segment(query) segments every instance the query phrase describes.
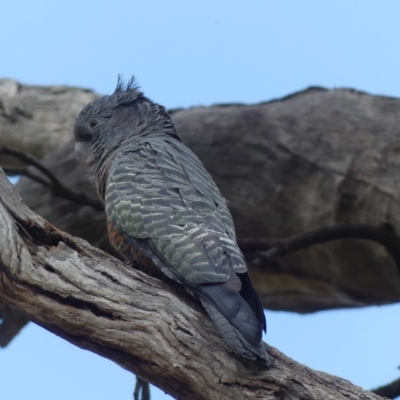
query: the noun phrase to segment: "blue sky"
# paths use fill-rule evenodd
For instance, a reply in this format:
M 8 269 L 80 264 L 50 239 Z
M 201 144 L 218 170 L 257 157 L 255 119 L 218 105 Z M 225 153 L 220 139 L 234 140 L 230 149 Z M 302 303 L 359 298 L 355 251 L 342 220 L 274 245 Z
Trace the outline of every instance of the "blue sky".
M 136 75 L 145 93 L 154 100 L 170 108 L 226 102 L 257 102 L 279 97 L 312 85 L 354 88 L 372 93 L 400 97 L 399 2 L 358 0 L 312 1 L 224 0 L 195 2 L 181 1 L 76 1 L 62 2 L 15 0 L 2 4 L 0 31 L 0 77 L 10 77 L 25 83 L 42 85 L 65 84 L 93 89 L 101 93 L 110 93 L 115 87 L 117 74 Z M 339 375 L 367 389 L 399 377 L 400 353 L 398 338 L 400 305 L 357 310 L 335 311 L 306 316 L 268 312 L 269 333 L 266 340 L 293 358 L 314 368 Z M 55 399 L 131 399 L 133 376 L 109 361 L 76 348 L 30 323 L 8 348 L 0 351 L 1 398 L 17 400 L 26 398 Z M 153 391 L 153 400 L 167 398 L 161 393 Z

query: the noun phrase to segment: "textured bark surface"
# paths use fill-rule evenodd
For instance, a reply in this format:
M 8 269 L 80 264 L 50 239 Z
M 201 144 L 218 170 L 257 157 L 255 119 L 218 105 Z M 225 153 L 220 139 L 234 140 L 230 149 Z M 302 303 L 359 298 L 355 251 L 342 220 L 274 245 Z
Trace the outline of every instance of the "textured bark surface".
M 185 141 L 200 157 L 229 202 L 239 237 L 273 238 L 290 236 L 308 230 L 340 223 L 391 223 L 398 231 L 400 220 L 399 151 L 400 101 L 349 90 L 326 90 L 313 88 L 278 101 L 255 105 L 232 105 L 195 108 L 175 111 L 172 117 Z M 355 307 L 396 302 L 400 300 L 400 276 L 399 269 L 381 245 L 369 241 L 345 240 L 317 246 L 283 258 L 272 267 L 261 264 L 250 269 L 266 308 L 303 312 L 342 307 Z M 104 216 L 88 207 L 82 207 L 54 197 L 48 190 L 24 178 L 18 186 L 23 198 L 31 208 L 62 229 L 88 240 L 92 243 L 106 246 Z M 68 186 L 87 192 L 95 198 L 96 194 L 84 167 L 77 163 L 73 154 L 73 145 L 61 134 L 62 147 L 55 151 L 51 140 L 42 141 L 42 151 L 46 153 L 45 162 Z M 73 114 L 96 95 L 89 92 L 63 88 L 63 94 L 52 96 L 52 108 L 47 112 L 55 122 L 55 115 L 64 115 L 57 125 L 44 123 L 42 127 L 42 140 L 46 135 L 51 139 L 56 133 L 72 128 Z M 0 144 L 9 144 L 7 138 L 26 129 L 27 136 L 34 136 L 29 125 L 35 118 L 27 121 L 20 117 L 11 125 L 3 124 L 0 137 Z M 39 100 L 52 89 L 26 87 L 19 92 L 35 93 Z M 16 109 L 24 108 L 23 95 L 10 101 Z M 68 112 L 63 113 L 65 97 L 70 99 Z M 17 147 L 26 149 L 23 142 Z
M 199 156 L 229 202 L 239 238 L 282 238 L 312 229 L 346 223 L 382 224 L 389 223 L 399 232 L 400 100 L 367 94 L 346 89 L 330 90 L 312 88 L 280 100 L 256 105 L 226 105 L 176 110 L 172 115 L 178 129 L 185 141 Z M 381 245 L 367 240 L 341 240 L 309 248 L 281 258 L 272 263 L 253 262 L 248 266 L 265 308 L 305 313 L 319 310 L 393 303 L 400 300 L 400 269 Z M 0 145 L 12 144 L 19 148 L 31 151 L 38 156 L 45 154 L 43 162 L 68 186 L 96 198 L 94 186 L 84 167 L 75 161 L 71 139 L 66 139 L 74 118 L 84 104 L 97 96 L 89 91 L 70 88 L 59 89 L 22 86 L 10 81 L 0 83 L 0 87 L 14 87 L 5 97 L 0 91 Z M 87 206 L 83 207 L 57 197 L 36 183 L 25 178 L 17 185 L 25 203 L 56 226 L 108 251 L 104 215 Z M 39 106 L 29 108 L 30 118 L 23 116 L 28 112 L 18 112 L 32 103 Z M 34 140 L 39 131 L 41 136 L 34 146 L 28 140 Z M 12 122 L 3 115 L 13 115 Z
M 71 133 L 76 115 L 89 102 L 96 98 L 95 94 L 89 90 L 60 86 L 45 87 L 24 85 L 9 79 L 0 79 L 0 144 L 11 146 L 30 152 L 39 158 L 51 151 L 61 147 L 71 139 Z M 12 163 L 16 160 L 9 158 L 5 159 L 0 157 L 0 163 Z
M 249 106 L 237 105 L 190 109 L 177 112 L 173 117 L 186 142 L 198 154 L 228 200 L 233 214 L 239 237 L 285 237 L 320 227 L 344 223 L 358 223 L 377 224 L 388 221 L 398 232 L 400 228 L 400 127 L 400 100 L 376 96 L 349 90 L 328 90 L 313 88 L 277 101 Z M 303 312 L 340 307 L 349 307 L 396 302 L 400 300 L 400 269 L 380 245 L 365 241 L 347 240 L 314 247 L 283 258 L 274 270 L 267 270 L 263 265 L 250 271 L 266 308 Z
M 176 398 L 185 399 L 281 399 L 379 399 L 380 397 L 353 385 L 348 381 L 320 372 L 314 371 L 289 359 L 277 350 L 270 348 L 270 352 L 275 360 L 273 367 L 266 369 L 258 364 L 236 358 L 226 348 L 215 328 L 195 301 L 181 290 L 134 270 L 85 242 L 60 231 L 28 209 L 21 201 L 15 190 L 0 170 L 0 301 L 19 310 L 28 318 L 82 348 L 90 350 L 110 359 L 155 384 Z

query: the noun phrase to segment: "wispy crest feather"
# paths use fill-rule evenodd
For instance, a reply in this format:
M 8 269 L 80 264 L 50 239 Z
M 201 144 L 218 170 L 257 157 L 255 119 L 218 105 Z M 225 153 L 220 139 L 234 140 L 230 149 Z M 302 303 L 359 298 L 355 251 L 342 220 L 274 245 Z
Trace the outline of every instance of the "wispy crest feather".
M 131 90 L 139 90 L 139 86 L 134 75 L 133 74 L 126 84 L 125 81 L 121 74 L 118 74 L 118 76 L 117 85 L 114 93 L 127 92 Z

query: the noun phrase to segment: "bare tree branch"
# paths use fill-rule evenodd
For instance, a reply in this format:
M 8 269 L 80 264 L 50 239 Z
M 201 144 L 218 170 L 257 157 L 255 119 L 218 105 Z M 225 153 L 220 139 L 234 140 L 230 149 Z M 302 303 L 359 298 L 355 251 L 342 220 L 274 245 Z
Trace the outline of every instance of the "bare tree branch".
M 372 390 L 372 392 L 382 397 L 388 398 L 390 399 L 394 399 L 400 396 L 400 378 L 386 385 L 377 388 Z
M 275 102 L 249 106 L 236 105 L 178 110 L 173 117 L 186 142 L 201 158 L 230 202 L 240 236 L 286 237 L 294 233 L 329 224 L 367 222 L 371 227 L 380 226 L 382 221 L 388 221 L 398 230 L 399 194 L 397 188 L 398 166 L 396 154 L 399 100 L 369 95 L 355 91 L 311 89 Z M 265 306 L 270 308 L 306 312 L 329 308 L 398 302 L 398 285 L 391 258 L 371 241 L 336 241 L 325 246 L 285 257 L 265 260 L 261 268 L 252 268 Z M 76 192 L 89 189 L 89 185 L 81 179 L 82 172 L 70 162 L 64 165 L 64 172 L 56 169 L 69 145 L 69 133 L 77 112 L 97 95 L 84 90 L 62 87 L 30 87 L 11 81 L 0 81 L 0 143 L 19 147 L 40 157 L 46 154 L 54 159 L 46 167 L 66 183 L 67 175 L 74 184 L 65 184 Z M 50 194 L 43 195 L 40 186 L 32 183 L 30 192 L 25 192 L 26 200 L 40 205 L 49 219 L 83 237 L 89 236 L 93 244 L 106 234 L 102 224 L 102 214 L 84 206 L 82 210 L 73 203 L 58 198 L 56 203 Z M 244 239 L 248 248 L 245 252 L 252 256 L 255 251 L 269 251 L 270 239 L 258 239 L 254 242 Z M 0 327 L 0 341 L 5 327 L 13 309 L 4 306 L 0 311 L 3 323 Z M 371 290 L 362 284 L 370 276 L 377 277 L 377 283 Z M 322 260 L 328 260 L 329 264 L 315 273 Z M 355 269 L 350 279 L 346 274 L 350 267 Z M 79 214 L 75 221 L 70 216 Z M 98 232 L 98 238 L 90 232 Z M 21 234 L 25 228 L 20 224 Z M 230 145 L 225 146 L 228 137 Z
M 276 246 L 280 244 L 284 239 L 257 238 L 238 238 L 237 242 L 241 250 L 245 254 L 249 254 L 267 251 Z
M 350 239 L 361 239 L 374 241 L 384 246 L 393 259 L 400 271 L 400 239 L 391 224 L 385 223 L 375 226 L 364 224 L 356 224 L 340 225 L 318 229 L 290 237 L 286 239 L 272 239 L 252 241 L 241 241 L 243 251 L 251 249 L 257 253 L 252 257 L 260 257 L 263 261 L 276 258 L 282 257 L 297 251 L 308 248 L 314 245 L 321 244 L 335 240 Z M 267 249 L 264 251 L 256 251 L 257 247 Z
M 185 142 L 200 158 L 228 200 L 234 219 L 238 237 L 271 238 L 285 238 L 320 227 L 361 223 L 376 226 L 388 221 L 400 233 L 400 192 L 398 188 L 397 128 L 399 124 L 399 99 L 368 95 L 355 90 L 311 88 L 279 100 L 251 105 L 234 104 L 176 110 L 172 117 Z M 248 265 L 265 308 L 305 313 L 329 309 L 394 303 L 400 301 L 400 276 L 392 259 L 379 243 L 369 240 L 335 240 L 320 246 L 316 246 L 265 262 L 259 266 Z M 95 98 L 95 94 L 77 88 L 27 86 L 17 82 L 0 80 L 0 144 L 31 152 L 51 171 L 69 188 L 76 192 L 84 191 L 90 199 L 97 197 L 84 167 L 76 164 L 70 135 L 76 115 L 84 105 Z M 24 176 L 17 186 L 25 202 L 38 213 L 63 230 L 106 248 L 107 244 L 104 214 L 59 197 L 56 202 L 51 191 Z M 14 165 L 15 159 L 3 157 L 4 163 Z
M 5 145 L 32 153 L 39 159 L 57 149 L 62 149 L 70 141 L 75 117 L 84 106 L 99 96 L 87 89 L 62 86 L 35 86 L 25 85 L 10 79 L 0 79 L 0 145 Z M 9 157 L 4 161 L 5 157 L 0 157 L 1 163 L 10 164 L 21 164 L 17 159 Z
M 49 180 L 48 182 L 32 172 L 27 168 L 15 167 L 8 167 L 8 172 L 12 174 L 20 173 L 22 175 L 26 176 L 48 188 L 56 195 L 81 205 L 87 205 L 92 207 L 98 211 L 103 211 L 103 204 L 98 200 L 89 198 L 85 193 L 79 192 L 75 192 L 66 186 L 46 167 L 35 157 L 28 153 L 23 151 L 5 146 L 0 146 L 0 155 L 8 155 L 16 157 L 20 160 L 36 168 L 46 176 Z
M 259 257 L 265 260 L 281 257 L 311 246 L 324 243 L 335 240 L 346 239 L 362 239 L 376 241 L 385 247 L 400 270 L 400 239 L 391 225 L 387 223 L 376 226 L 361 224 L 341 225 L 330 227 L 326 227 L 307 232 L 284 239 L 239 239 L 238 243 L 243 253 L 258 253 L 249 258 Z M 48 177 L 49 181 L 44 180 L 27 168 L 16 166 L 3 166 L 3 170 L 10 175 L 24 175 L 50 189 L 55 194 L 68 200 L 72 200 L 79 204 L 89 205 L 98 211 L 103 211 L 103 206 L 100 201 L 94 199 L 90 199 L 83 193 L 76 193 L 67 187 L 46 167 L 37 159 L 29 153 L 16 149 L 5 146 L 0 146 L 0 154 L 11 155 L 39 169 L 44 175 Z
M 46 176 L 47 176 L 52 183 L 56 186 L 63 186 L 60 182 L 51 171 L 46 168 L 37 158 L 26 152 L 20 150 L 5 146 L 0 146 L 0 155 L 10 155 L 16 157 L 20 160 L 26 163 L 35 167 L 40 171 Z
M 275 349 L 268 349 L 275 361 L 273 367 L 267 369 L 257 363 L 237 358 L 228 350 L 214 326 L 194 299 L 178 287 L 159 281 L 129 267 L 85 242 L 56 229 L 25 206 L 1 170 L 0 172 L 0 301 L 4 304 L 16 308 L 28 318 L 76 345 L 106 357 L 163 389 L 174 397 L 203 400 L 212 398 L 225 399 L 325 399 L 331 398 L 347 400 L 378 399 L 376 395 L 351 384 L 347 381 L 303 366 L 288 358 Z
M 27 167 L 3 165 L 1 166 L 4 172 L 9 176 L 25 176 L 40 184 L 45 187 L 49 189 L 52 189 L 53 185 L 47 180 L 32 172 L 32 170 Z

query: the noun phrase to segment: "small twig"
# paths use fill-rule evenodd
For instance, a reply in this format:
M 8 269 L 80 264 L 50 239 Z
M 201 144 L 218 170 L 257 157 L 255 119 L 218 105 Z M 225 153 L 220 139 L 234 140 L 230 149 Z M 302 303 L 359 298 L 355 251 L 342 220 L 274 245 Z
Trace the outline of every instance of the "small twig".
M 359 224 L 339 225 L 331 227 L 326 227 L 297 235 L 284 239 L 242 239 L 237 242 L 248 260 L 252 260 L 256 258 L 266 261 L 282 257 L 297 251 L 308 248 L 314 245 L 325 243 L 330 241 L 346 239 L 357 239 L 374 241 L 384 246 L 399 268 L 400 268 L 400 238 L 390 223 L 384 223 L 376 226 L 363 224 Z
M 14 175 L 20 174 L 28 177 L 33 180 L 50 189 L 53 193 L 53 194 L 82 205 L 88 205 L 98 211 L 103 211 L 103 205 L 98 199 L 90 199 L 86 194 L 73 191 L 67 187 L 46 167 L 35 157 L 23 151 L 4 146 L 0 146 L 0 154 L 13 156 L 26 163 L 36 168 L 46 176 L 49 180 L 46 180 L 34 173 L 29 168 L 23 167 L 14 167 L 6 166 L 4 169 L 7 174 Z
M 244 254 L 264 251 L 268 251 L 272 248 L 277 246 L 283 242 L 285 242 L 285 239 L 278 239 L 256 238 L 238 238 L 237 242 L 241 250 Z
M 384 246 L 399 266 L 400 264 L 400 239 L 397 235 L 391 224 L 385 223 L 376 226 L 361 224 L 338 225 L 331 227 L 327 227 L 297 235 L 281 241 L 278 245 L 263 253 L 264 258 L 277 258 L 314 245 L 324 243 L 335 240 L 346 239 L 361 239 L 375 241 Z
M 395 399 L 396 397 L 400 396 L 400 378 L 386 385 L 377 388 L 372 390 L 371 391 L 377 395 L 391 399 Z
M 63 186 L 53 173 L 44 166 L 37 158 L 30 154 L 20 150 L 13 148 L 5 146 L 0 146 L 0 154 L 9 155 L 13 156 L 26 163 L 35 167 L 40 171 L 46 176 L 48 177 L 50 181 L 55 185 L 53 186 L 59 186 L 57 185 Z
M 41 177 L 34 173 L 29 169 L 25 167 L 21 167 L 13 166 L 3 165 L 2 168 L 6 175 L 11 176 L 15 176 L 22 175 L 27 177 L 33 180 L 50 189 L 52 188 L 52 186 L 50 182 L 42 178 Z

